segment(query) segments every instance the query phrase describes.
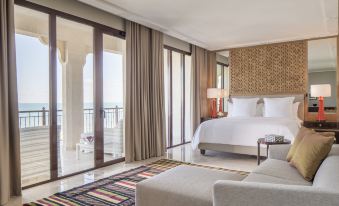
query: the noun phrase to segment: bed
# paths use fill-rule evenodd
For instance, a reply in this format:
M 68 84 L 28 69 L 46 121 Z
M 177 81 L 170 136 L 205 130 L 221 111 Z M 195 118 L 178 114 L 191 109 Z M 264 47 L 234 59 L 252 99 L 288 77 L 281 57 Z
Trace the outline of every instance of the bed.
M 210 150 L 243 154 L 252 155 L 257 155 L 257 139 L 263 137 L 267 134 L 275 134 L 282 135 L 287 139 L 293 140 L 300 128 L 304 117 L 304 95 L 293 95 L 295 98 L 294 102 L 300 102 L 298 110 L 297 118 L 273 117 L 264 117 L 260 116 L 248 117 L 227 117 L 206 121 L 200 124 L 200 125 L 195 132 L 192 142 L 193 149 L 200 149 L 201 153 L 204 154 L 206 150 Z M 273 95 L 269 96 L 255 96 L 260 99 L 258 104 L 263 102 L 263 97 L 287 97 L 280 95 Z M 266 152 L 262 151 L 261 154 L 266 154 Z M 236 98 L 246 98 L 237 96 Z M 261 150 L 264 150 L 264 146 Z

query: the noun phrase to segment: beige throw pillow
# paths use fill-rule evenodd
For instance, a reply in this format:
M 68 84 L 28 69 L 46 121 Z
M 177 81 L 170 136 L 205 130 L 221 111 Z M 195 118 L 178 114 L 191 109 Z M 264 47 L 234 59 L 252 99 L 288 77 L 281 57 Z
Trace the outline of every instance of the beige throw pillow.
M 298 146 L 290 162 L 294 167 L 296 167 L 299 172 L 307 181 L 311 181 L 313 178 L 323 159 L 327 156 L 331 149 L 333 144 L 334 138 L 333 136 L 327 137 L 329 136 L 324 136 L 318 133 L 313 133 L 315 134 L 310 134 L 304 137 Z
M 335 137 L 335 132 L 316 132 L 323 136 L 331 137 Z
M 291 161 L 292 158 L 298 146 L 304 137 L 304 136 L 315 133 L 315 131 L 314 130 L 303 127 L 301 127 L 297 135 L 294 140 L 293 144 L 291 146 L 287 155 L 287 161 Z

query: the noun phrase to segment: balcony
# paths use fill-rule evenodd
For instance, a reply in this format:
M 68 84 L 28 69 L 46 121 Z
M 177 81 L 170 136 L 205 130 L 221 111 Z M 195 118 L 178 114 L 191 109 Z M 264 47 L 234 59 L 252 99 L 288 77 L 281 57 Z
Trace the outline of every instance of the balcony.
M 50 151 L 49 128 L 49 111 L 44 108 L 40 110 L 19 111 L 19 122 L 21 138 L 22 184 L 24 186 L 50 179 Z M 94 167 L 94 153 L 93 151 L 95 138 L 93 138 L 93 109 L 83 109 L 83 133 L 76 137 L 71 137 L 71 139 L 77 139 L 73 148 L 75 149 L 65 148 L 65 142 L 68 137 L 64 136 L 65 130 L 63 127 L 63 111 L 58 109 L 58 175 L 61 176 Z M 104 159 L 106 161 L 122 157 L 124 155 L 123 124 L 123 108 L 117 107 L 104 108 Z

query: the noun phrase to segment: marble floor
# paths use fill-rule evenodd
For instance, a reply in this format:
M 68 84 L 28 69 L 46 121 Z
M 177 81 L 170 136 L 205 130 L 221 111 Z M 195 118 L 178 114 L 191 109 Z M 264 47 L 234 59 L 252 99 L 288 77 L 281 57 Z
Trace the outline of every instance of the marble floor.
M 173 159 L 176 160 L 194 163 L 211 166 L 221 167 L 229 169 L 247 171 L 252 171 L 256 166 L 256 157 L 254 156 L 242 155 L 218 152 L 211 151 L 207 151 L 204 156 L 199 153 L 199 151 L 192 151 L 190 143 L 185 145 L 179 146 L 168 150 L 166 156 L 157 158 L 148 159 L 148 160 L 131 163 L 120 163 L 102 168 L 92 171 L 67 178 L 42 185 L 34 187 L 29 189 L 23 190 L 23 196 L 19 198 L 15 198 L 8 204 L 5 206 L 14 205 L 20 205 L 23 203 L 34 201 L 53 194 L 59 192 L 63 191 L 110 176 L 157 160 L 163 158 Z

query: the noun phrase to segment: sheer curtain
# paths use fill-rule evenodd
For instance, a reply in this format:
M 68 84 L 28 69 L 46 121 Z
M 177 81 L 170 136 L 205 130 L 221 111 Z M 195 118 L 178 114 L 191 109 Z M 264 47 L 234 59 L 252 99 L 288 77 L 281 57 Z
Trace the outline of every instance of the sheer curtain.
M 0 204 L 2 205 L 8 202 L 11 196 L 16 196 L 21 195 L 20 152 L 20 142 L 18 122 L 18 104 L 16 76 L 15 44 L 14 13 L 14 0 L 2 0 L 0 3 Z
M 127 21 L 126 24 L 126 98 L 125 125 L 125 141 L 126 161 L 128 162 L 141 160 L 164 155 L 165 151 L 165 122 L 163 74 L 163 34 L 157 31 L 148 28 L 133 22 Z

